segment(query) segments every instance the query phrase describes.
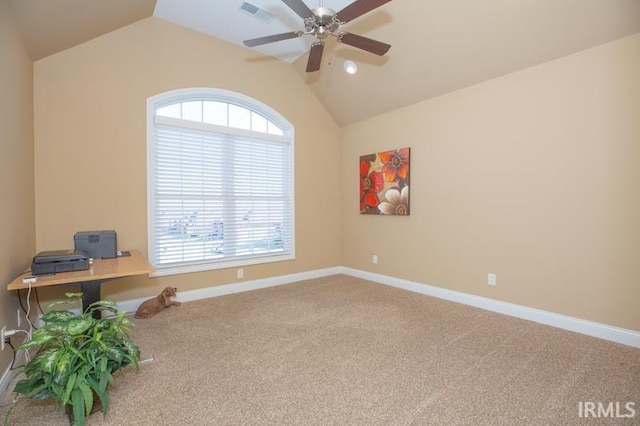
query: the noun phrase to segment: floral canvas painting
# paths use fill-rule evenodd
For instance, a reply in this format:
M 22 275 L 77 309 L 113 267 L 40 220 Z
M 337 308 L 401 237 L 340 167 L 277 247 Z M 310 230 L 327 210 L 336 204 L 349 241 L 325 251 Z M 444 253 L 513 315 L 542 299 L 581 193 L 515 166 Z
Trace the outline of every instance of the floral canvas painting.
M 360 214 L 389 215 L 409 215 L 410 147 L 366 155 L 360 157 Z

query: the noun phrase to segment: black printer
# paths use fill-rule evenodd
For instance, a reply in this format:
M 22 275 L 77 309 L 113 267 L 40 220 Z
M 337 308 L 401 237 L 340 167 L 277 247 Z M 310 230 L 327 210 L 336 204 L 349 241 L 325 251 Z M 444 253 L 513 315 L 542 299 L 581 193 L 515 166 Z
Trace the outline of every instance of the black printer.
M 94 259 L 113 258 L 117 257 L 117 236 L 115 230 L 103 230 L 99 231 L 87 231 L 77 232 L 74 236 L 74 249 L 85 252 L 90 257 Z
M 86 252 L 74 250 L 57 250 L 53 251 L 44 251 L 37 254 L 33 259 L 31 267 L 31 274 L 35 275 L 54 274 L 60 272 L 76 271 L 89 269 L 89 258 Z

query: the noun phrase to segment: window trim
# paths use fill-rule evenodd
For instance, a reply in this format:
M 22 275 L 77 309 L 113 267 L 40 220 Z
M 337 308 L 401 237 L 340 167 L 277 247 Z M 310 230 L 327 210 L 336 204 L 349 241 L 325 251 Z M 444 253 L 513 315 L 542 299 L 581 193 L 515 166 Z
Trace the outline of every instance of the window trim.
M 206 100 L 224 102 L 240 106 L 260 114 L 280 128 L 283 132 L 282 136 L 205 123 L 192 122 L 194 128 L 199 127 L 232 135 L 257 137 L 267 140 L 285 141 L 289 144 L 291 175 L 290 183 L 291 221 L 291 252 L 283 255 L 271 254 L 240 259 L 223 261 L 207 261 L 163 267 L 158 267 L 148 276 L 153 277 L 231 268 L 243 266 L 294 260 L 296 251 L 295 242 L 295 160 L 294 126 L 273 108 L 257 100 L 243 94 L 218 88 L 197 87 L 168 91 L 147 98 L 147 240 L 149 257 L 152 262 L 155 257 L 154 198 L 151 183 L 153 179 L 155 144 L 155 127 L 156 119 L 162 123 L 179 125 L 185 121 L 168 117 L 156 116 L 157 109 L 179 102 Z

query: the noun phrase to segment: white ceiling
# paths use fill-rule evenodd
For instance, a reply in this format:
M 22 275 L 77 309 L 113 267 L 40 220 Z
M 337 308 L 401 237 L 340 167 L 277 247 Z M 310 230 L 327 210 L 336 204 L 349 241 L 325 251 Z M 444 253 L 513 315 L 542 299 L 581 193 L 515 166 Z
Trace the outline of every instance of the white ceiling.
M 280 0 L 245 0 L 249 4 L 257 7 L 273 17 L 269 22 L 248 13 L 240 8 L 245 1 L 241 0 L 214 1 L 208 0 L 157 0 L 154 15 L 155 16 L 182 26 L 194 29 L 218 38 L 243 46 L 241 41 L 264 36 L 300 30 L 304 30 L 303 20 L 284 3 Z M 307 36 L 255 47 L 254 50 L 267 55 L 276 57 L 288 62 L 292 62 L 307 52 L 314 37 Z M 337 12 L 352 2 L 352 0 L 325 0 L 324 6 Z M 306 5 L 312 9 L 320 5 L 318 0 L 305 0 Z
M 290 62 L 340 125 L 347 125 L 392 110 L 548 61 L 625 36 L 640 32 L 640 0 L 394 0 L 344 25 L 340 29 L 391 44 L 391 50 L 382 58 L 330 39 L 325 48 L 321 71 L 308 74 L 304 72 L 311 37 L 282 41 L 251 49 L 243 47 L 242 40 L 303 29 L 302 20 L 280 0 L 246 0 L 274 16 L 270 22 L 265 22 L 240 10 L 241 0 L 9 0 L 25 33 L 25 38 L 34 58 L 38 59 L 151 15 L 229 41 L 246 49 L 248 66 L 257 55 L 266 54 Z M 303 0 L 312 9 L 320 5 L 338 11 L 352 0 Z M 360 70 L 357 76 L 346 75 L 341 67 L 344 59 L 354 59 L 359 65 Z

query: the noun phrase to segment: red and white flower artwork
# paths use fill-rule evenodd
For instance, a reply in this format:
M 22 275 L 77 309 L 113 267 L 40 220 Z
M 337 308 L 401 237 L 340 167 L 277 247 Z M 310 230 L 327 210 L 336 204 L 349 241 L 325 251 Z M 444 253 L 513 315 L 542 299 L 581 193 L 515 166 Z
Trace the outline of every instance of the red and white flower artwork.
M 366 155 L 360 157 L 360 214 L 391 215 L 409 215 L 410 147 Z

